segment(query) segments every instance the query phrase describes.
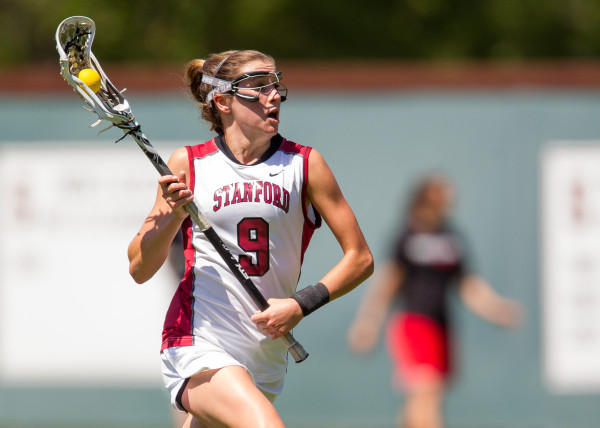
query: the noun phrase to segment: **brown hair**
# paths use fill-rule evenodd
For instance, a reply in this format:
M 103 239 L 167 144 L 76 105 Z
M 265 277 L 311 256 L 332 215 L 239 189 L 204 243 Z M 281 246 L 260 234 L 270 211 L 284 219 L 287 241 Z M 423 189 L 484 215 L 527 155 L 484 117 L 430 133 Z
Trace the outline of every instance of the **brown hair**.
M 195 59 L 189 62 L 186 66 L 186 83 L 194 100 L 201 110 L 201 117 L 211 125 L 211 129 L 219 134 L 223 133 L 223 125 L 219 112 L 212 102 L 206 103 L 207 94 L 215 87 L 201 82 L 203 74 L 219 78 L 227 81 L 231 81 L 239 75 L 239 71 L 246 63 L 257 60 L 265 60 L 275 64 L 274 59 L 270 56 L 254 50 L 244 50 L 238 51 L 232 50 L 216 54 L 212 54 L 206 59 Z

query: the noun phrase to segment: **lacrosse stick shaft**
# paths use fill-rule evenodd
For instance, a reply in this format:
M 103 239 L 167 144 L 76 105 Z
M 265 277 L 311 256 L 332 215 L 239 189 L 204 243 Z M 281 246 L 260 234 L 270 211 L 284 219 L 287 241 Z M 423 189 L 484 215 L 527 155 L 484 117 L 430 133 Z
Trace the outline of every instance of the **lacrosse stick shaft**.
M 228 249 L 196 204 L 193 201 L 185 205 L 185 209 L 189 213 L 190 217 L 201 229 L 206 237 L 220 255 L 236 278 L 250 295 L 258 306 L 260 310 L 264 310 L 268 308 L 269 304 L 245 271 L 239 262 Z M 129 133 L 157 170 L 162 175 L 173 175 L 172 172 L 144 135 L 136 124 L 137 131 Z M 287 347 L 288 351 L 297 363 L 304 361 L 308 356 L 308 354 L 300 343 L 297 342 L 291 332 L 289 332 L 281 337 Z

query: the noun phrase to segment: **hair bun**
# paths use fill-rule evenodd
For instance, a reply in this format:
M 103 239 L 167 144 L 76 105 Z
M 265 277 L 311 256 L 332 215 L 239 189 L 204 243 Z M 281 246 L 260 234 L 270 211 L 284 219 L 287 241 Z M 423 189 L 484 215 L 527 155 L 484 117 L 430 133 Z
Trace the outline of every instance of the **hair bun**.
M 200 59 L 194 59 L 189 62 L 186 66 L 186 80 L 188 85 L 193 85 L 196 78 L 200 78 L 204 72 L 203 67 L 206 60 Z

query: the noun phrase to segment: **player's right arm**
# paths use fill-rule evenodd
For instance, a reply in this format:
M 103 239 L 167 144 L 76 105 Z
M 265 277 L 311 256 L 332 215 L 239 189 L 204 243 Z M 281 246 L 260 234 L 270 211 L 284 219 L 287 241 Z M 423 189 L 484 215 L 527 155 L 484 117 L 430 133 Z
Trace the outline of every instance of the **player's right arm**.
M 378 267 L 373 279 L 367 287 L 365 294 L 354 319 L 348 331 L 347 339 L 349 347 L 355 352 L 359 354 L 366 354 L 372 351 L 377 344 L 379 335 L 394 297 L 399 291 L 405 277 L 405 269 L 398 263 L 391 260 Z
M 174 175 L 168 175 L 160 177 L 154 206 L 144 221 L 139 231 L 130 244 L 128 249 L 129 267 L 130 276 L 138 283 L 143 283 L 150 279 L 160 268 L 168 256 L 170 246 L 183 221 L 189 215 L 183 206 L 193 200 L 193 194 L 188 187 L 189 167 L 188 156 L 186 148 L 180 148 L 174 152 L 167 165 L 171 171 L 179 171 Z

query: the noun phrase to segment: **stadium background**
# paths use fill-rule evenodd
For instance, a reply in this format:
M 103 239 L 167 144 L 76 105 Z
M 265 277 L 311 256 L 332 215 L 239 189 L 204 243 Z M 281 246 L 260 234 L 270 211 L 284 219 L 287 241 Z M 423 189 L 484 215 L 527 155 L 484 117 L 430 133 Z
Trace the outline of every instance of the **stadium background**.
M 477 2 L 401 2 L 386 2 L 373 18 L 358 3 L 350 2 L 349 18 L 337 13 L 345 8 L 333 1 L 329 7 L 310 2 L 294 14 L 292 2 L 282 2 L 278 11 L 265 2 L 208 2 L 195 8 L 196 2 L 177 2 L 169 15 L 159 2 L 136 2 L 128 13 L 115 1 L 93 9 L 82 1 L 77 9 L 68 2 L 27 1 L 0 2 L 4 43 L 0 76 L 0 157 L 28 146 L 44 154 L 56 147 L 62 154 L 108 147 L 104 159 L 120 155 L 124 143 L 112 144 L 121 134 L 113 129 L 99 136 L 86 126 L 95 120 L 59 76 L 52 35 L 61 18 L 80 13 L 94 18 L 98 27 L 94 50 L 114 84 L 128 88 L 127 96 L 147 136 L 165 158 L 178 143 L 207 140 L 211 136 L 185 95 L 181 83 L 182 64 L 190 58 L 230 47 L 256 47 L 277 56 L 291 94 L 282 112 L 281 133 L 294 141 L 316 147 L 329 162 L 356 213 L 377 260 L 381 261 L 407 191 L 419 175 L 434 170 L 442 170 L 455 180 L 459 195 L 454 218 L 468 236 L 474 266 L 502 293 L 522 301 L 528 311 L 525 325 L 516 332 L 502 331 L 481 322 L 456 304 L 461 369 L 446 404 L 449 426 L 458 428 L 495 427 L 591 428 L 597 426 L 599 388 L 563 395 L 551 389 L 544 373 L 544 340 L 541 208 L 541 170 L 544 151 L 552 145 L 597 147 L 600 133 L 600 83 L 595 2 L 541 2 L 495 2 L 495 16 Z M 360 289 L 304 320 L 295 333 L 312 355 L 305 363 L 290 366 L 285 390 L 276 404 L 289 427 L 389 427 L 402 397 L 394 392 L 390 379 L 390 365 L 382 345 L 368 360 L 351 355 L 345 344 L 345 332 L 364 290 Z M 116 385 L 69 379 L 22 382 L 6 371 L 0 371 L 0 427 L 156 427 L 169 425 L 169 410 L 162 386 Z M 339 255 L 333 238 L 325 226 L 314 238 L 306 258 L 301 285 L 315 282 Z M 179 45 L 169 37 L 179 16 L 174 11 L 195 12 L 183 21 L 200 20 Z M 0 363 L 6 361 L 7 331 L 26 337 L 31 331 L 19 331 L 3 306 Z M 504 33 L 496 30 L 497 41 L 489 33 L 491 14 L 508 27 Z M 405 19 L 376 28 L 389 8 Z M 233 31 L 214 36 L 227 15 L 238 24 Z M 319 29 L 303 38 L 298 26 L 313 21 Z M 9 255 L 11 246 L 4 227 L 0 240 L 3 256 Z M 52 302 L 68 313 L 70 296 L 62 295 Z M 64 277 L 47 277 L 47 289 L 58 288 Z M 402 36 L 391 30 L 412 21 L 410 32 Z M 117 315 L 107 311 L 105 319 L 94 320 L 97 329 Z M 111 344 L 99 342 L 97 351 L 106 356 Z M 39 347 L 37 357 L 42 365 L 49 350 Z M 289 46 L 272 32 L 290 34 Z M 124 270 L 122 288 L 133 287 Z M 1 283 L 3 301 L 12 284 Z M 154 175 L 141 154 L 133 156 Z M 131 33 L 131 46 L 124 45 L 126 27 Z M 170 287 L 161 279 L 147 288 Z M 38 325 L 38 330 L 49 336 L 58 333 Z M 265 32 L 265 24 L 279 16 L 274 27 Z M 111 179 L 118 180 L 120 169 L 110 169 Z M 2 202 L 4 217 L 11 207 Z M 11 268 L 0 260 L 0 271 Z M 162 312 L 150 321 L 161 322 Z M 433 34 L 423 40 L 424 29 Z M 256 39 L 239 42 L 252 34 Z M 76 341 L 59 346 L 78 346 Z

